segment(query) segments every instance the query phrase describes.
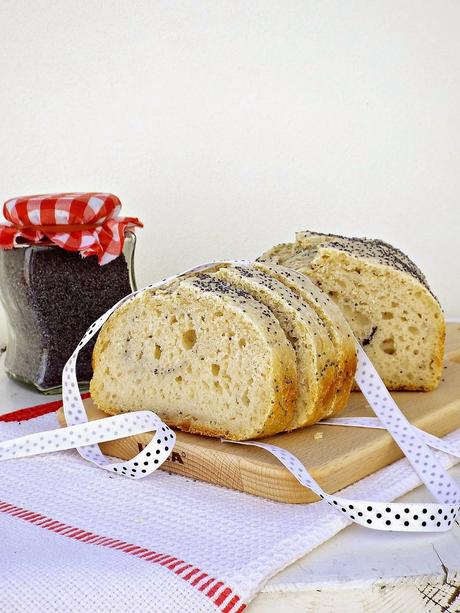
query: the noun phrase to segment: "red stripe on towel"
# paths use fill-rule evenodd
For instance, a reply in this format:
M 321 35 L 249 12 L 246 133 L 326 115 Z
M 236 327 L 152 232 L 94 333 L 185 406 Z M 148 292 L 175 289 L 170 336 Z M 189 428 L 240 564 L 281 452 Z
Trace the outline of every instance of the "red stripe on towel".
M 51 531 L 59 535 L 93 546 L 99 546 L 116 549 L 119 551 L 145 561 L 160 565 L 166 570 L 171 572 L 194 588 L 201 592 L 207 591 L 204 595 L 212 599 L 220 588 L 224 587 L 221 593 L 215 598 L 214 602 L 220 609 L 221 605 L 223 613 L 242 613 L 248 605 L 242 604 L 236 612 L 231 611 L 241 598 L 222 582 L 218 581 L 191 564 L 187 564 L 182 560 L 170 555 L 160 553 L 123 541 L 110 538 L 74 527 L 32 511 L 4 502 L 0 501 L 0 511 L 44 529 Z M 192 570 L 184 575 L 182 573 L 193 566 Z M 225 602 L 230 596 L 231 598 L 225 605 Z M 196 573 L 200 573 L 196 578 Z

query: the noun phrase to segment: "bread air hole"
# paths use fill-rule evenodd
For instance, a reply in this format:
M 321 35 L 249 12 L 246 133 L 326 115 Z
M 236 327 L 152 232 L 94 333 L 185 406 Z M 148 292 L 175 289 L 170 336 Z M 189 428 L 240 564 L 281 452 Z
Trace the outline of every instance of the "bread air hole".
M 196 343 L 196 333 L 194 329 L 190 329 L 182 334 L 182 341 L 183 347 L 187 350 L 191 350 L 194 346 Z
M 239 341 L 239 346 L 242 348 L 246 347 L 247 342 L 245 338 L 241 338 Z
M 102 353 L 108 348 L 110 344 L 110 340 L 108 339 L 106 340 L 105 340 L 101 343 L 99 348 L 100 352 L 101 353 Z
M 396 352 L 393 336 L 389 338 L 385 339 L 380 343 L 380 347 L 383 351 L 385 353 L 389 355 L 394 355 Z
M 155 359 L 159 360 L 161 356 L 162 352 L 161 347 L 157 344 L 155 344 L 154 355 Z
M 217 364 L 213 363 L 211 366 L 211 369 L 213 376 L 218 376 L 220 371 L 220 366 Z
M 357 324 L 358 325 L 362 327 L 368 326 L 371 322 L 369 318 L 364 314 L 359 312 L 355 312 L 354 315 L 354 319 Z
M 409 326 L 409 332 L 414 335 L 418 335 L 419 333 L 419 329 L 415 326 Z
M 394 318 L 394 314 L 390 311 L 386 311 L 382 313 L 382 319 L 385 320 L 389 320 Z
M 358 327 L 362 328 L 366 328 L 370 326 L 371 322 L 368 316 L 356 310 L 349 304 L 344 304 L 342 308 L 343 313 L 348 320 L 354 321 Z

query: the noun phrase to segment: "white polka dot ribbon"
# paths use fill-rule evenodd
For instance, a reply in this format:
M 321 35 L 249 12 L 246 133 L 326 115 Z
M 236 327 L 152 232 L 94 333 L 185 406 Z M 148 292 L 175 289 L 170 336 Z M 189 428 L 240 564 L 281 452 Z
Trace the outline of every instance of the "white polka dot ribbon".
M 365 418 L 335 419 L 320 423 L 368 427 L 381 427 L 388 430 L 422 481 L 430 491 L 437 502 L 421 503 L 392 503 L 370 500 L 366 501 L 349 499 L 326 493 L 297 458 L 289 452 L 279 447 L 255 441 L 236 442 L 231 440 L 223 442 L 261 447 L 272 453 L 303 486 L 314 491 L 317 495 L 357 524 L 367 527 L 382 530 L 421 532 L 449 530 L 460 510 L 460 492 L 456 483 L 444 469 L 438 459 L 427 446 L 431 445 L 448 453 L 459 456 L 459 450 L 445 442 L 419 430 L 410 424 L 397 406 L 362 347 L 357 342 L 358 362 L 355 380 L 378 418 L 368 422 Z
M 358 361 L 356 381 L 379 419 L 355 418 L 328 420 L 322 423 L 367 427 L 381 427 L 389 431 L 421 479 L 436 499 L 437 503 L 388 503 L 380 501 L 351 500 L 325 493 L 297 458 L 284 449 L 256 441 L 249 441 L 236 443 L 264 448 L 277 457 L 302 485 L 310 489 L 327 502 L 355 522 L 366 527 L 384 530 L 429 531 L 442 531 L 450 528 L 459 510 L 460 493 L 455 483 L 429 449 L 428 445 L 458 456 L 458 451 L 445 442 L 419 430 L 411 425 L 398 408 L 363 349 L 358 345 Z M 91 325 L 64 367 L 62 377 L 63 405 L 67 428 L 33 434 L 0 443 L 0 460 L 31 456 L 38 454 L 76 448 L 82 457 L 103 469 L 135 479 L 141 478 L 157 470 L 170 454 L 176 439 L 174 432 L 154 413 L 146 410 L 127 413 L 89 422 L 79 391 L 76 374 L 76 364 L 79 352 L 100 329 L 114 311 L 144 291 L 157 288 L 185 274 L 201 271 L 218 264 L 251 264 L 246 260 L 209 261 L 127 295 Z M 115 461 L 101 453 L 99 443 L 147 432 L 155 433 L 150 442 L 138 455 L 127 461 Z

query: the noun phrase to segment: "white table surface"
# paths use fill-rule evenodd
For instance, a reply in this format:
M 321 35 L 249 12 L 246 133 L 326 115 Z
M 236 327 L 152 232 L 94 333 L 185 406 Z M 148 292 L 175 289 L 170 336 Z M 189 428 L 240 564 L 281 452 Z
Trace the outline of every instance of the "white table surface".
M 376 612 L 380 611 L 409 613 L 426 612 L 460 612 L 460 526 L 458 522 L 450 532 L 438 534 L 405 534 L 374 531 L 356 526 L 350 526 L 311 553 L 272 578 L 248 609 L 252 613 L 272 612 L 307 613 L 338 612 L 343 613 Z M 21 386 L 7 377 L 0 358 L 0 414 L 19 408 L 51 401 L 60 396 L 45 396 Z M 428 499 L 428 493 L 421 487 L 400 499 L 404 501 Z M 460 466 L 456 466 L 450 473 L 460 482 Z

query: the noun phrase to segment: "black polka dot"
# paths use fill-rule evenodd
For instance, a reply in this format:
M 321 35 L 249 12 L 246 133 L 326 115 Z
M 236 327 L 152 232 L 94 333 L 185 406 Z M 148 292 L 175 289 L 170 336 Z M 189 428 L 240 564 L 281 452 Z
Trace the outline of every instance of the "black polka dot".
M 435 518 L 434 514 L 433 516 L 432 514 L 430 517 L 430 521 L 431 519 L 433 521 Z
M 426 521 L 423 521 L 421 525 L 424 527 L 426 526 Z
M 371 519 L 367 519 L 367 523 L 370 524 L 372 523 L 372 520 Z
M 349 507 L 349 509 L 353 510 L 354 508 L 354 506 L 350 504 Z
M 147 466 L 148 465 L 148 461 L 145 461 L 144 464 L 144 466 Z
M 156 451 L 156 454 L 160 454 L 160 450 L 158 448 Z
M 422 513 L 425 514 L 427 513 L 427 509 L 425 507 L 423 510 L 422 508 Z
M 405 521 L 404 524 L 405 526 L 409 526 L 409 522 L 407 521 Z
M 437 522 L 436 525 L 438 527 L 440 527 L 441 526 L 441 522 Z
M 391 525 L 391 521 L 390 520 L 386 520 L 385 524 L 386 522 L 386 525 Z
M 155 459 L 154 462 L 156 464 L 160 463 L 159 462 L 159 460 Z
M 116 472 L 118 469 L 115 467 L 112 469 Z
M 367 511 L 372 511 L 372 507 L 370 506 L 368 506 L 367 509 Z
M 414 515 L 413 518 L 415 520 L 417 520 L 418 519 L 418 515 Z
M 392 512 L 391 511 L 391 508 L 388 508 L 388 507 L 384 510 L 388 513 Z
M 376 516 L 376 517 L 380 519 L 382 516 L 382 514 L 381 513 L 377 513 Z
M 400 514 L 396 514 L 395 517 L 396 519 L 400 519 Z
M 405 508 L 404 511 L 405 513 L 409 513 L 410 511 L 410 509 L 409 508 Z
M 146 454 L 147 457 L 150 457 L 151 455 L 150 451 L 149 453 L 148 451 Z
M 362 512 L 358 512 L 358 516 L 362 517 L 363 515 L 363 513 Z
M 146 470 L 144 469 L 143 468 L 141 472 L 143 473 L 146 473 Z

